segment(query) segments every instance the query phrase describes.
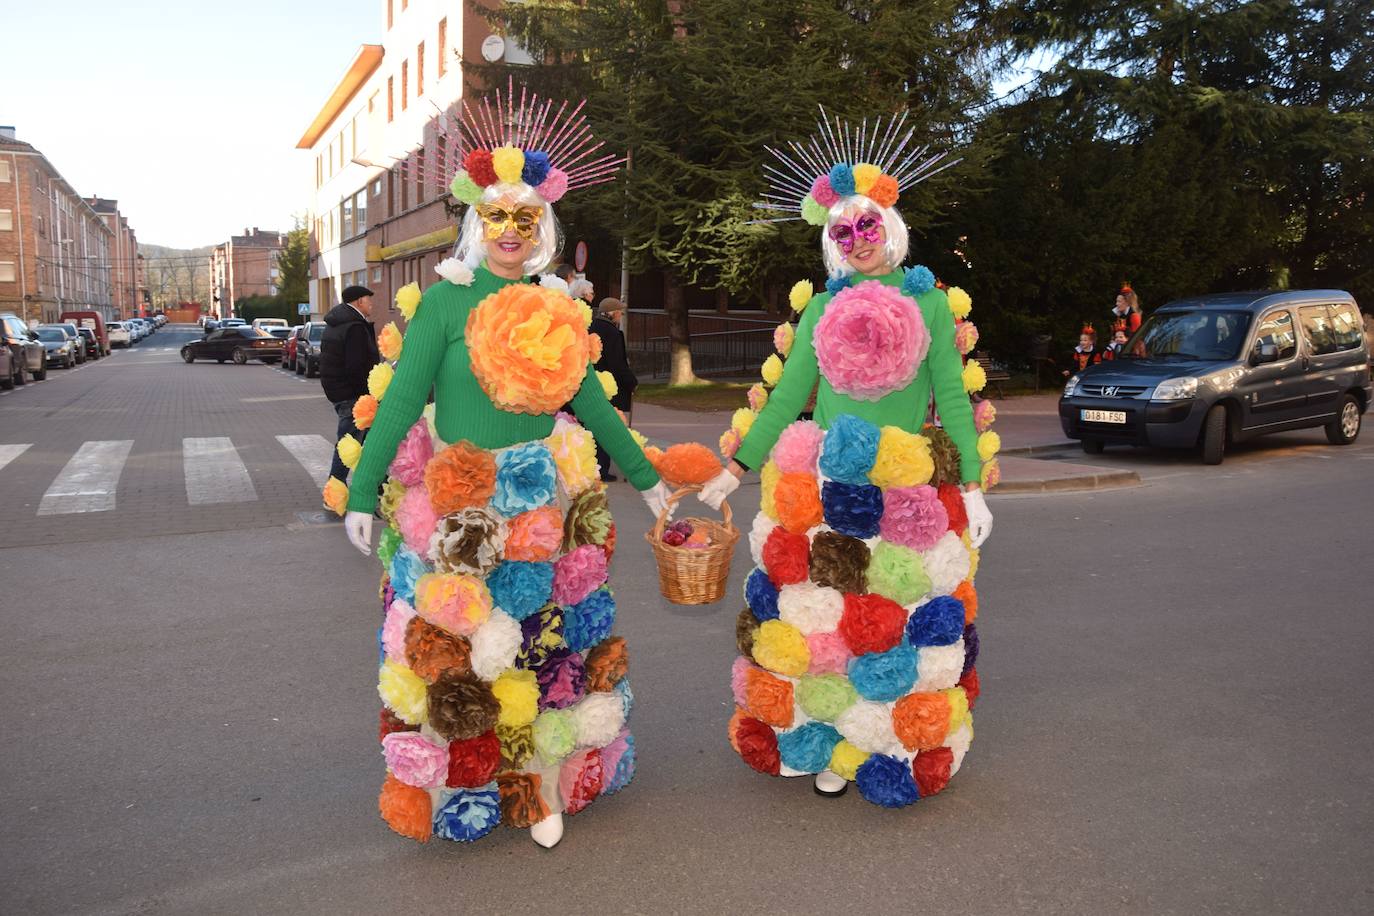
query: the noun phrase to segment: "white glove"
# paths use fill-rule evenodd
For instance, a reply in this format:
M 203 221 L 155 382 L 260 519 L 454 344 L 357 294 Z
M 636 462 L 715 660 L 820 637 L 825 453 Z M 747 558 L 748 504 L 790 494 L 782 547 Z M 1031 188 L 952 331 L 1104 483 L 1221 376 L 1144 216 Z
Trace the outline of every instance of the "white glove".
M 725 499 L 739 487 L 741 480 L 728 470 L 723 470 L 704 485 L 697 495 L 700 500 L 714 510 L 719 510 Z
M 972 546 L 978 548 L 984 543 L 992 530 L 993 518 L 991 513 L 986 504 L 982 490 L 979 488 L 963 491 L 962 496 L 968 521 L 968 530 Z
M 350 543 L 364 555 L 371 555 L 372 514 L 358 511 L 348 511 L 344 518 L 344 529 Z
M 670 522 L 676 505 L 669 507 L 669 498 L 673 493 L 661 479 L 655 486 L 647 490 L 641 491 L 641 495 L 650 511 L 656 520 L 665 510 L 669 513 L 667 517 Z

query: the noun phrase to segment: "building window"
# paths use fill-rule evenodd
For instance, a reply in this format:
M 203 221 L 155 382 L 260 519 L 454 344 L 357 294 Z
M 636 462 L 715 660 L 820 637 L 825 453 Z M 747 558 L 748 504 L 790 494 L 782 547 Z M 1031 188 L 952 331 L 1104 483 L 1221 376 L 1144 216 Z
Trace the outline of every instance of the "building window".
M 401 65 L 401 107 L 404 112 L 408 106 L 408 88 L 409 82 L 408 78 L 409 74 L 408 61 L 403 61 Z
M 446 29 L 447 23 L 446 17 L 441 19 L 438 25 L 437 42 L 437 70 L 438 76 L 441 80 L 446 73 L 447 67 L 446 61 L 447 55 Z
M 0 261 L 0 282 L 15 282 L 17 277 L 16 270 L 16 263 L 12 261 Z
M 341 205 L 341 219 L 342 229 L 341 238 L 346 239 L 351 238 L 354 233 L 354 223 L 353 198 L 350 197 L 344 200 Z
M 0 183 L 9 183 L 10 179 L 10 164 L 7 162 L 0 161 Z
M 354 200 L 354 217 L 356 232 L 360 234 L 367 230 L 367 223 L 366 219 L 367 207 L 367 199 L 366 188 L 356 193 Z
M 44 217 L 40 215 L 36 217 L 36 226 L 35 226 L 37 234 L 41 237 L 46 237 L 46 226 Z
M 425 196 L 425 152 L 422 147 L 416 151 L 415 163 L 416 161 L 416 201 L 417 205 L 423 203 Z
M 9 209 L 0 209 L 0 231 L 7 231 L 13 229 L 13 212 Z
M 383 183 L 381 178 L 379 177 L 372 182 L 372 192 L 373 196 L 380 196 L 382 192 L 382 187 Z
M 387 119 L 388 123 L 392 122 L 394 114 L 393 77 L 388 76 L 387 81 Z
M 422 40 L 417 46 L 416 92 L 416 98 L 422 97 L 424 93 L 424 59 L 425 45 Z
M 404 212 L 409 209 L 409 184 L 408 177 L 403 170 L 400 175 L 400 211 Z
M 447 155 L 446 148 L 446 137 L 441 133 L 436 139 L 436 146 L 434 166 L 436 188 L 442 189 L 445 178 L 449 173 L 449 166 L 446 160 Z
M 380 283 L 382 279 L 382 268 L 380 266 L 372 268 L 372 283 Z

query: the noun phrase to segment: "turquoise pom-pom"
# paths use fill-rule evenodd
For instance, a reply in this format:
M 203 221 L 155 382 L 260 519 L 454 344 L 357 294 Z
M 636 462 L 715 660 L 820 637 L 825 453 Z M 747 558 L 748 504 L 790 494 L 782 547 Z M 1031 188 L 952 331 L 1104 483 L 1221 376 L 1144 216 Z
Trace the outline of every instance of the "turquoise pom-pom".
M 836 163 L 829 172 L 829 179 L 832 187 L 836 194 L 842 198 L 854 195 L 856 191 L 853 168 L 849 163 Z
M 922 264 L 906 269 L 902 287 L 903 292 L 910 295 L 918 295 L 933 289 L 935 285 L 935 278 L 932 272 Z
M 832 296 L 847 288 L 851 285 L 851 277 L 847 275 L 846 276 L 832 277 L 827 278 L 826 283 L 826 289 Z
M 778 746 L 782 763 L 794 770 L 806 773 L 816 773 L 827 768 L 834 748 L 842 738 L 835 728 L 822 722 L 813 721 L 778 736 Z

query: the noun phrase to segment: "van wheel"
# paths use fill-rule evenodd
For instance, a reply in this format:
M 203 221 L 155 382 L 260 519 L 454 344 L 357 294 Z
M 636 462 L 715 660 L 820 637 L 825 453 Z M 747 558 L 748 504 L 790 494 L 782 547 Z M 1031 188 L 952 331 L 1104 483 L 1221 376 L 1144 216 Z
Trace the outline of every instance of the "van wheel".
M 232 359 L 235 364 L 240 365 L 245 365 L 248 361 L 248 355 L 241 349 L 235 349 L 232 353 Z
M 1227 427 L 1227 414 L 1225 406 L 1217 404 L 1209 409 L 1204 420 L 1201 439 L 1201 455 L 1203 463 L 1209 465 L 1218 465 L 1222 463 L 1225 451 Z
M 1352 395 L 1346 394 L 1343 399 L 1336 418 L 1325 426 L 1325 431 L 1328 441 L 1334 445 L 1348 445 L 1353 443 L 1359 435 L 1362 423 L 1362 418 L 1359 403 Z
M 1104 449 L 1104 442 L 1098 439 L 1085 438 L 1081 440 L 1081 446 L 1084 453 L 1092 455 L 1098 455 L 1103 453 Z

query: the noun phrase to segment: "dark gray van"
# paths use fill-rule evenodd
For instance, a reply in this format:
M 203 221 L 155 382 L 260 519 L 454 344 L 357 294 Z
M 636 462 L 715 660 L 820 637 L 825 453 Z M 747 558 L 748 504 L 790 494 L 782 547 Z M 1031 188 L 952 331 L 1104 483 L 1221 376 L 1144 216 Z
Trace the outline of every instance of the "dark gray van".
M 1084 452 L 1099 454 L 1107 443 L 1199 448 L 1206 464 L 1220 464 L 1227 444 L 1274 432 L 1323 426 L 1330 443 L 1340 445 L 1355 442 L 1371 398 L 1369 354 L 1358 307 L 1350 293 L 1337 290 L 1298 290 L 1294 291 L 1216 294 L 1171 302 L 1152 313 L 1115 360 L 1094 364 L 1068 381 L 1058 407 L 1064 434 L 1081 442 Z

